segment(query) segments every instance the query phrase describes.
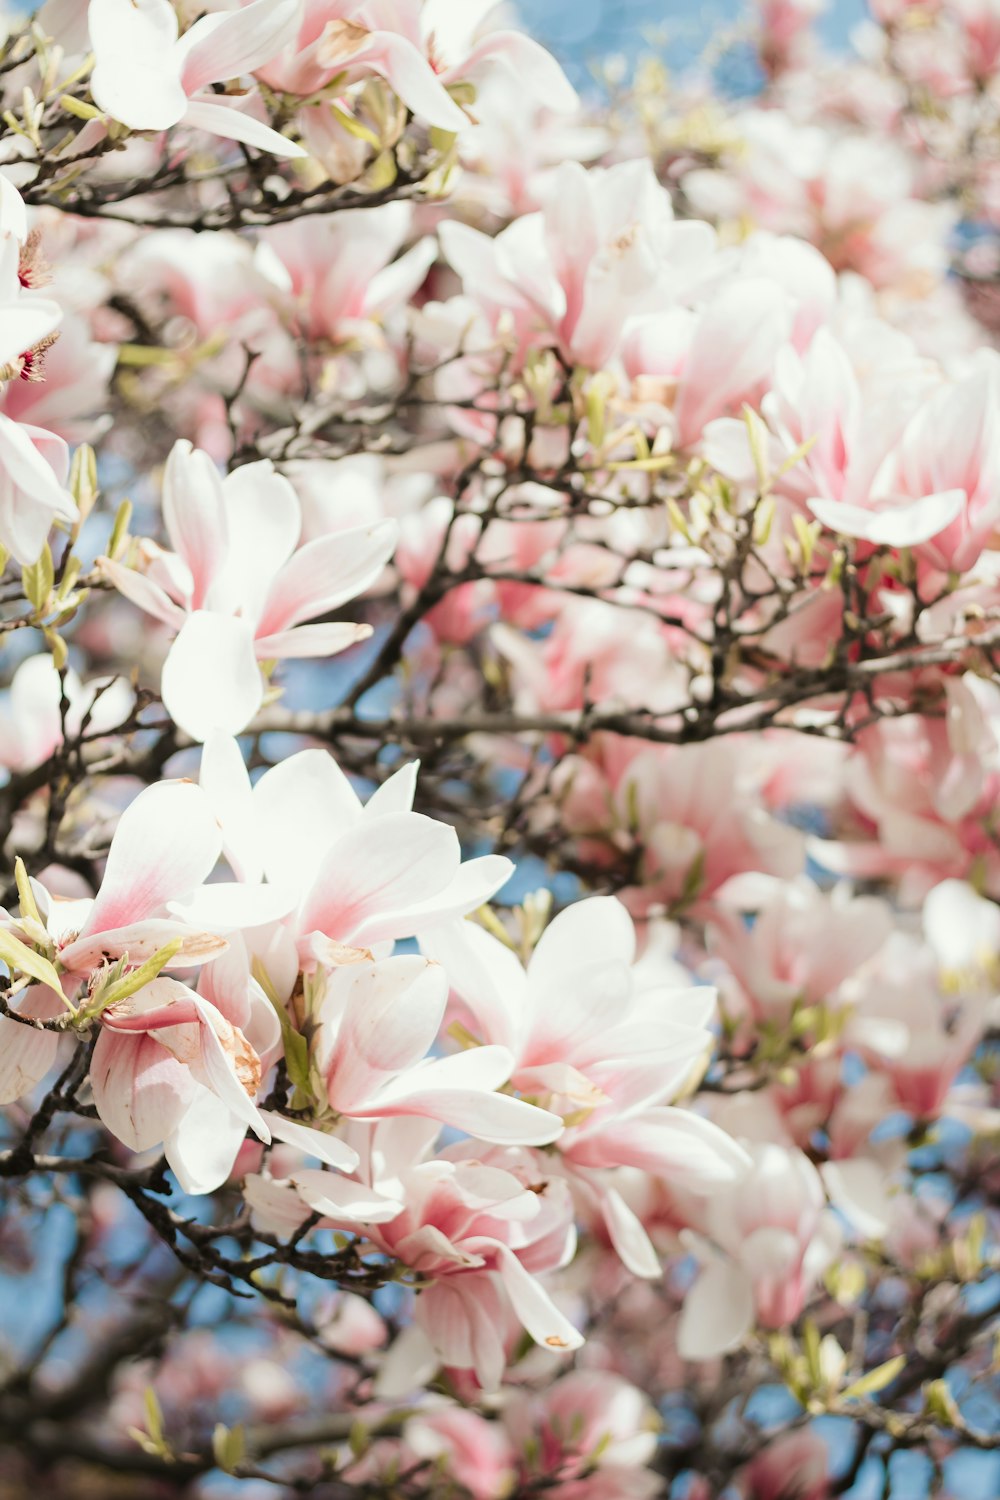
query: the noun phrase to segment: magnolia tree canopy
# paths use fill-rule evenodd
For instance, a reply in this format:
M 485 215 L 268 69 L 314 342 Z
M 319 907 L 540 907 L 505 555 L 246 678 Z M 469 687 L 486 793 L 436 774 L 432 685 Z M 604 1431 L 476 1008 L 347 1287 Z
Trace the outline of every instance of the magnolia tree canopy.
M 556 61 L 489 0 L 50 0 L 32 18 L 11 15 L 0 58 L 0 645 L 0 880 L 0 1183 L 0 1495 L 340 1500 L 677 1500 L 988 1499 L 1000 1490 L 997 1364 L 1000 912 L 1000 15 L 996 0 L 877 0 L 849 59 L 822 56 L 813 34 L 818 0 L 763 0 L 686 79 L 648 61 L 581 101 Z M 716 87 L 734 51 L 759 79 L 745 99 Z

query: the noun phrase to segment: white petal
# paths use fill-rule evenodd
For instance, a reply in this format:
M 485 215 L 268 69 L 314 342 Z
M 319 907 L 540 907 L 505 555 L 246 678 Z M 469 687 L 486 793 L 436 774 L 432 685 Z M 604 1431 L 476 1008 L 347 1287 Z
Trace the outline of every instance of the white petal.
M 197 740 L 204 740 L 216 730 L 234 734 L 245 728 L 259 708 L 263 697 L 263 685 L 255 654 L 251 627 L 240 619 L 199 611 L 191 614 L 171 647 L 163 667 L 161 689 L 164 706 L 177 726 Z
M 646 1231 L 638 1217 L 615 1189 L 611 1188 L 602 1194 L 601 1203 L 605 1224 L 613 1246 L 626 1267 L 633 1275 L 652 1280 L 658 1279 L 662 1270 L 659 1259 Z
M 705 1267 L 686 1297 L 678 1325 L 677 1346 L 682 1359 L 700 1360 L 713 1358 L 737 1346 L 752 1325 L 754 1317 L 754 1300 L 750 1281 L 743 1269 L 728 1261 L 717 1261 Z
M 544 1347 L 561 1352 L 568 1352 L 582 1346 L 584 1342 L 583 1336 L 555 1306 L 540 1284 L 524 1267 L 513 1252 L 506 1245 L 500 1245 L 497 1253 L 498 1267 L 503 1284 L 519 1321 L 535 1341 Z

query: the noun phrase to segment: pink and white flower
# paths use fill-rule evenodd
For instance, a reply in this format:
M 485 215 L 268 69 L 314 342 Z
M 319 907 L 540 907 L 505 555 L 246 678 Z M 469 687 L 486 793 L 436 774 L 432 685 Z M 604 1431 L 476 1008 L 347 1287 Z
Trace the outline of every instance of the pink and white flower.
M 305 149 L 242 110 L 242 100 L 212 91 L 211 85 L 254 73 L 275 57 L 295 32 L 302 0 L 257 0 L 238 12 L 206 14 L 179 37 L 177 11 L 168 0 L 89 0 L 88 25 L 95 62 L 90 83 L 93 99 L 111 117 L 135 131 L 163 131 L 182 124 L 231 140 L 240 141 L 280 157 L 305 157 Z
M 121 593 L 176 633 L 162 670 L 162 701 L 175 722 L 195 739 L 203 740 L 214 731 L 239 732 L 253 717 L 263 701 L 265 686 L 260 663 L 278 659 L 333 655 L 371 634 L 368 626 L 345 623 L 303 624 L 335 609 L 364 590 L 379 576 L 395 542 L 395 529 L 391 521 L 340 532 L 299 545 L 302 528 L 300 503 L 292 486 L 265 461 L 250 464 L 221 479 L 209 457 L 181 439 L 172 450 L 163 479 L 163 514 L 172 552 L 148 541 L 140 545 L 138 570 L 104 557 L 99 566 Z

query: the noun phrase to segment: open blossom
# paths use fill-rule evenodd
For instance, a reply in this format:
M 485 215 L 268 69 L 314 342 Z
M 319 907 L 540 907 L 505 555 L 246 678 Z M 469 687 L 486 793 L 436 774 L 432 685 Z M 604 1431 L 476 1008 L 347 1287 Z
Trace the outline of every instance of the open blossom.
M 66 718 L 66 728 L 71 736 L 80 733 L 86 721 L 86 736 L 96 738 L 104 731 L 114 730 L 127 719 L 134 702 L 134 694 L 123 678 L 93 679 L 84 683 L 72 669 L 67 669 L 61 680 L 50 654 L 42 653 L 25 659 L 14 672 L 6 701 L 0 704 L 0 767 L 14 772 L 42 764 L 62 742 L 64 730 L 60 709 L 61 693 L 65 693 L 69 708 Z
M 55 959 L 71 992 L 103 964 L 125 957 L 132 965 L 141 963 L 177 937 L 182 945 L 172 962 L 175 967 L 185 967 L 221 952 L 225 943 L 170 912 L 171 904 L 199 887 L 213 871 L 222 849 L 221 834 L 207 797 L 193 782 L 164 781 L 144 789 L 122 814 L 108 852 L 97 897 L 67 900 L 51 897 L 36 884 L 43 930 L 53 944 Z M 31 941 L 38 936 L 33 925 L 25 929 Z M 17 919 L 5 918 L 5 925 L 17 925 Z
M 428 1055 L 439 1034 L 447 1000 L 447 978 L 441 967 L 411 954 L 371 962 L 349 963 L 326 970 L 312 1011 L 316 1032 L 315 1065 L 325 1086 L 329 1106 L 339 1115 L 367 1120 L 400 1116 L 424 1117 L 464 1130 L 480 1138 L 522 1144 L 545 1144 L 562 1132 L 562 1120 L 556 1115 L 498 1091 L 509 1080 L 515 1058 L 509 1049 L 495 1044 L 472 1048 L 451 1057 L 433 1058 Z
M 210 1192 L 226 1179 L 248 1126 L 265 1142 L 270 1141 L 270 1129 L 253 1102 L 261 1083 L 261 1059 L 250 1038 L 215 1006 L 179 981 L 161 977 L 102 1013 L 100 1032 L 91 1065 L 91 1081 L 98 1114 L 113 1134 L 134 1152 L 160 1144 L 183 1190 L 194 1193 Z M 256 1006 L 258 1046 L 272 1039 L 277 1020 L 262 995 Z
M 254 73 L 279 52 L 294 32 L 302 0 L 258 0 L 235 14 L 216 13 L 203 16 L 179 38 L 177 12 L 168 0 L 89 0 L 88 25 L 95 62 L 90 89 L 99 108 L 131 129 L 161 131 L 183 123 L 213 135 L 246 143 L 280 157 L 304 157 L 305 150 L 239 108 L 242 101 L 213 91 L 211 85 Z
M 511 949 L 472 923 L 437 931 L 424 939 L 424 949 L 441 960 L 455 990 L 462 1033 L 508 1048 L 514 1057 L 510 1080 L 523 1092 L 563 1117 L 566 1128 L 555 1144 L 569 1179 L 603 1215 L 613 1244 L 631 1270 L 642 1275 L 658 1275 L 658 1261 L 644 1230 L 615 1187 L 611 1169 L 632 1166 L 706 1192 L 739 1176 L 749 1163 L 741 1149 L 711 1122 L 670 1105 L 712 1043 L 706 1024 L 714 1009 L 714 991 L 686 986 L 680 967 L 654 951 L 636 964 L 634 923 L 623 905 L 610 898 L 590 898 L 567 908 L 549 924 L 524 971 Z
M 274 226 L 261 240 L 276 280 L 284 278 L 282 301 L 296 329 L 310 339 L 325 339 L 336 345 L 354 340 L 364 344 L 376 341 L 380 321 L 397 308 L 405 305 L 418 289 L 438 254 L 434 238 L 425 235 L 397 259 L 397 253 L 409 234 L 414 216 L 409 205 L 398 201 L 380 207 L 344 212 L 320 221 L 307 220 Z
M 858 736 L 856 750 L 846 766 L 843 781 L 845 797 L 842 840 L 815 840 L 816 857 L 830 870 L 870 877 L 886 871 L 898 874 L 904 903 L 919 901 L 934 884 L 947 877 L 965 878 L 973 868 L 982 868 L 987 890 L 1000 891 L 1000 879 L 988 819 L 1000 782 L 996 686 L 970 675 L 967 679 L 950 679 L 946 687 L 947 718 L 932 720 L 915 714 L 873 725 Z
M 786 1325 L 798 1318 L 817 1282 L 840 1246 L 841 1234 L 827 1202 L 820 1174 L 804 1153 L 770 1141 L 745 1143 L 753 1164 L 749 1173 L 709 1198 L 697 1232 L 689 1241 L 702 1267 L 685 1300 L 678 1332 L 678 1350 L 687 1359 L 710 1359 L 736 1346 L 755 1321 L 770 1329 Z
M 455 830 L 413 810 L 417 765 L 402 766 L 364 805 L 331 755 L 321 750 L 300 751 L 265 773 L 252 787 L 237 744 L 219 735 L 203 751 L 201 783 L 218 815 L 226 856 L 238 880 L 202 888 L 183 905 L 190 919 L 220 930 L 252 925 L 246 914 L 253 909 L 258 924 L 282 919 L 273 950 L 282 971 L 270 977 L 289 992 L 300 964 L 307 970 L 352 959 L 345 949 L 375 949 L 383 957 L 393 940 L 412 936 L 423 927 L 477 909 L 497 891 L 511 873 L 511 862 L 502 856 L 483 856 L 463 862 Z
M 74 521 L 77 517 L 77 506 L 66 487 L 69 465 L 68 449 L 64 440 L 43 428 L 18 421 L 0 411 L 0 542 L 20 564 L 32 564 L 38 559 L 54 520 Z M 33 291 L 25 292 L 18 269 L 29 231 L 23 200 L 5 176 L 0 179 L 0 379 L 13 379 L 24 373 L 35 349 L 50 341 L 63 315 L 58 303 Z
M 98 897 L 60 900 L 35 881 L 32 885 L 36 914 L 22 910 L 17 918 L 0 910 L 0 925 L 20 939 L 52 950 L 65 995 L 41 983 L 29 985 L 12 1007 L 27 1016 L 50 1021 L 66 1013 L 65 997 L 72 998 L 107 966 L 121 960 L 135 967 L 173 941 L 181 940 L 172 966 L 185 968 L 216 956 L 226 946 L 220 939 L 170 915 L 169 903 L 201 884 L 213 870 L 221 851 L 221 837 L 206 796 L 192 783 L 162 782 L 143 791 L 123 814 L 111 844 Z M 3 1017 L 0 1021 L 3 1061 L 0 1067 L 0 1095 L 5 1101 L 22 1096 L 43 1078 L 55 1062 L 59 1036 L 50 1030 L 35 1030 Z
M 172 719 L 195 739 L 204 739 L 216 729 L 234 733 L 245 727 L 261 705 L 265 689 L 260 663 L 276 659 L 332 655 L 371 634 L 368 626 L 341 623 L 303 624 L 355 597 L 377 578 L 392 550 L 396 532 L 391 522 L 340 532 L 299 545 L 302 527 L 300 504 L 293 488 L 267 460 L 244 466 L 221 480 L 209 457 L 181 439 L 171 452 L 163 479 L 163 518 L 173 552 L 147 541 L 140 549 L 139 569 L 104 558 L 100 564 L 108 578 L 129 599 L 176 632 L 163 668 L 162 697 Z
M 494 238 L 453 220 L 441 226 L 440 237 L 444 254 L 462 280 L 466 295 L 481 303 L 492 324 L 511 320 L 520 355 L 532 346 L 554 343 L 571 362 L 593 369 L 602 368 L 618 350 L 629 318 L 679 300 L 713 274 L 714 235 L 706 224 L 675 221 L 671 201 L 646 162 L 625 162 L 609 168 L 586 171 L 577 163 L 566 163 L 554 173 L 545 190 L 543 210 L 522 217 Z
M 524 1485 L 548 1483 L 580 1500 L 598 1500 L 599 1495 L 616 1495 L 621 1500 L 641 1500 L 658 1492 L 658 1480 L 644 1469 L 656 1449 L 656 1417 L 643 1393 L 620 1377 L 607 1371 L 574 1370 L 560 1377 L 550 1388 L 537 1394 L 515 1394 L 497 1421 L 490 1421 L 470 1410 L 450 1405 L 423 1409 L 407 1423 L 404 1434 L 406 1446 L 417 1458 L 436 1460 L 450 1477 L 462 1484 L 474 1500 L 502 1500 L 513 1493 L 518 1479 Z
M 491 30 L 476 38 L 484 20 L 497 8 L 498 0 L 306 0 L 297 33 L 281 55 L 260 72 L 270 86 L 293 94 L 310 95 L 322 89 L 336 77 L 347 84 L 373 74 L 382 77 L 418 117 L 446 131 L 461 131 L 470 121 L 449 89 L 499 65 L 513 72 L 520 86 L 552 108 L 568 112 L 576 108 L 577 96 L 554 58 L 530 38 L 517 31 Z
M 945 1110 L 948 1093 L 979 1041 L 995 984 L 976 983 L 974 972 L 953 970 L 950 983 L 939 978 L 938 960 L 934 952 L 896 934 L 862 992 L 846 1035 L 872 1066 L 888 1078 L 898 1106 L 920 1119 L 934 1119 Z M 962 900 L 960 882 L 946 882 L 927 898 L 936 923 L 949 928 L 945 950 L 951 958 L 960 930 L 954 921 L 968 921 L 968 908 L 977 899 Z M 965 930 L 970 938 L 975 930 L 970 924 Z
M 788 879 L 799 873 L 804 859 L 802 835 L 767 814 L 756 789 L 758 774 L 735 735 L 717 739 L 702 746 L 646 746 L 609 737 L 593 746 L 588 757 L 566 757 L 559 770 L 560 805 L 565 828 L 599 848 L 602 835 L 614 845 L 636 848 L 635 877 L 627 898 L 630 909 L 638 913 L 661 905 L 686 907 L 715 896 L 734 878 L 754 871 Z M 727 798 L 719 797 L 719 786 L 727 787 Z
M 505 1369 L 507 1315 L 509 1311 L 537 1343 L 564 1353 L 582 1345 L 581 1335 L 550 1298 L 538 1276 L 566 1264 L 576 1244 L 567 1186 L 555 1179 L 541 1181 L 544 1165 L 521 1147 L 458 1145 L 432 1157 L 436 1126 L 425 1129 L 404 1118 L 350 1127 L 346 1140 L 360 1158 L 353 1179 L 313 1168 L 291 1168 L 284 1180 L 263 1176 L 247 1180 L 246 1193 L 259 1223 L 290 1233 L 313 1212 L 326 1224 L 359 1234 L 370 1246 L 418 1274 L 422 1283 L 414 1310 L 415 1321 L 392 1354 L 392 1371 L 380 1379 L 380 1388 L 404 1392 L 421 1381 L 428 1362 L 473 1371 L 484 1390 L 495 1390 Z M 284 1125 L 285 1138 L 316 1155 L 315 1133 Z
M 787 1021 L 796 1006 L 837 1005 L 845 981 L 879 951 L 889 937 L 892 924 L 889 906 L 873 898 L 852 897 L 842 884 L 825 894 L 804 877 L 794 882 L 761 882 L 767 893 L 750 926 L 743 911 L 721 904 L 713 914 L 709 932 L 711 950 L 722 958 L 735 981 L 735 997 L 748 1007 L 755 1020 Z

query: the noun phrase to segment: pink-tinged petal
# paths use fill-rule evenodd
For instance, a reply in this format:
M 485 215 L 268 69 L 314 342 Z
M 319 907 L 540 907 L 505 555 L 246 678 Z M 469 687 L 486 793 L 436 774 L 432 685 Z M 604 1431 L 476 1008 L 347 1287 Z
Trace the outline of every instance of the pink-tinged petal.
M 220 1098 L 206 1088 L 198 1088 L 174 1130 L 163 1142 L 167 1160 L 183 1192 L 193 1195 L 201 1195 L 216 1191 L 227 1181 L 231 1174 L 246 1135 L 246 1126 Z
M 208 454 L 196 449 L 187 440 L 178 440 L 172 449 L 165 467 L 162 491 L 162 505 L 166 529 L 175 552 L 181 556 L 190 570 L 193 582 L 191 606 L 196 609 L 203 605 L 208 588 L 226 558 L 228 543 L 227 523 L 220 476 Z
M 457 873 L 460 858 L 458 840 L 454 830 L 420 814 L 393 814 L 350 829 L 337 840 L 325 858 L 300 913 L 298 927 L 303 937 L 317 930 L 341 942 L 367 946 L 372 941 L 408 935 L 413 929 L 405 915 L 420 904 L 427 892 L 445 889 Z
M 196 994 L 180 981 L 167 979 L 160 976 L 131 998 L 107 1009 L 102 1015 L 102 1025 L 111 1032 L 133 1034 L 169 1031 L 173 1027 L 197 1027 L 201 1024 Z M 181 1044 L 171 1038 L 162 1043 L 174 1056 Z
M 294 1147 L 308 1157 L 312 1157 L 342 1171 L 353 1172 L 359 1163 L 358 1153 L 337 1137 L 286 1118 L 272 1111 L 260 1110 L 261 1116 L 267 1122 L 273 1139 Z
M 205 792 L 191 782 L 166 780 L 142 791 L 123 813 L 111 843 L 101 886 L 82 936 L 111 931 L 142 920 L 158 912 L 169 901 L 198 887 L 213 869 L 221 851 L 221 834 Z
M 368 588 L 376 581 L 392 554 L 397 538 L 395 522 L 385 521 L 371 527 L 358 528 L 319 538 L 300 548 L 281 569 L 271 587 L 258 627 L 258 635 L 272 634 L 336 609 Z
M 261 705 L 264 688 L 255 653 L 251 626 L 245 620 L 201 611 L 191 614 L 169 650 L 162 672 L 161 693 L 164 706 L 176 725 L 196 740 L 204 740 L 216 730 L 234 734 L 246 727 Z
M 4 305 L 0 332 L 0 364 L 12 363 L 56 329 L 62 319 L 62 310 L 58 303 L 50 299 L 33 297 L 20 303 Z
M 222 486 L 230 543 L 225 570 L 215 581 L 209 595 L 210 608 L 226 612 L 236 612 L 257 621 L 276 575 L 293 553 L 301 533 L 301 509 L 298 497 L 291 483 L 275 471 L 270 461 L 260 461 L 239 468 L 227 476 Z
M 60 1040 L 58 1033 L 46 1030 L 36 1029 L 7 1018 L 0 1018 L 0 1104 L 10 1103 L 22 1097 L 38 1084 L 55 1064 Z M 10 1001 L 11 1009 L 34 1019 L 54 1019 L 65 1013 L 65 1009 L 53 992 L 43 986 L 30 986 L 20 1000 Z
M 450 132 L 461 131 L 469 122 L 468 117 L 447 93 L 421 52 L 404 38 L 387 31 L 374 32 L 349 60 L 351 71 L 370 70 L 383 76 L 396 94 L 422 121 Z
M 86 973 L 106 962 L 113 962 L 126 955 L 133 965 L 140 964 L 177 938 L 181 938 L 181 948 L 165 966 L 166 970 L 184 968 L 214 960 L 227 949 L 227 941 L 216 933 L 189 928 L 182 921 L 165 918 L 149 918 L 118 928 L 97 931 L 77 939 L 60 948 L 59 959 L 64 970 L 76 974 Z
M 268 880 L 278 884 L 293 884 L 305 891 L 314 882 L 323 860 L 337 839 L 360 821 L 362 806 L 348 779 L 328 751 L 315 749 L 296 753 L 263 774 L 252 791 L 252 811 Z
M 874 545 L 901 548 L 915 546 L 931 539 L 957 519 L 966 505 L 966 492 L 955 490 L 927 496 L 912 502 L 887 504 L 881 509 L 867 509 L 861 506 L 822 499 L 809 500 L 809 509 L 825 528 L 839 534 L 864 540 Z
M 666 1106 L 649 1108 L 639 1116 L 595 1127 L 592 1136 L 584 1127 L 580 1140 L 569 1148 L 572 1159 L 593 1166 L 632 1166 L 642 1170 L 667 1175 L 671 1182 L 695 1192 L 710 1192 L 714 1186 L 738 1181 L 750 1168 L 750 1160 L 743 1148 L 723 1130 L 694 1112 Z
M 463 61 L 440 75 L 446 84 L 470 78 L 485 64 L 502 63 L 514 74 L 521 89 L 549 109 L 563 113 L 573 113 L 579 106 L 579 96 L 553 55 L 531 38 L 519 32 L 498 31 L 489 34 L 476 44 Z
M 222 933 L 264 926 L 285 917 L 296 904 L 299 895 L 294 888 L 272 884 L 262 885 L 248 885 L 237 882 L 216 882 L 205 885 L 182 900 L 169 903 L 169 910 L 189 927 Z
M 254 645 L 256 656 L 260 661 L 305 658 L 324 658 L 331 657 L 369 638 L 373 632 L 370 625 L 345 622 L 333 622 L 326 624 L 306 624 L 256 639 Z
M 677 1346 L 682 1359 L 701 1360 L 713 1358 L 737 1346 L 751 1327 L 754 1319 L 754 1303 L 752 1287 L 749 1278 L 741 1268 L 728 1261 L 717 1261 L 704 1268 L 686 1297 L 678 1325 Z
M 239 745 L 234 737 L 219 732 L 209 736 L 203 747 L 198 781 L 211 803 L 214 813 L 222 829 L 223 851 L 237 878 L 249 884 L 259 883 L 263 875 L 260 841 L 254 816 L 254 804 L 251 784 Z
M 611 1242 L 623 1263 L 632 1274 L 645 1279 L 657 1280 L 663 1272 L 655 1250 L 640 1220 L 615 1189 L 609 1188 L 601 1195 L 601 1210 Z
M 447 978 L 439 966 L 417 955 L 405 955 L 370 964 L 345 966 L 332 972 L 327 979 L 327 1000 L 335 1013 L 342 1013 L 329 1060 L 322 1063 L 326 1076 L 328 1097 L 332 1107 L 341 1113 L 360 1113 L 382 1084 L 421 1061 L 434 1043 L 443 1017 L 448 995 Z M 321 1018 L 319 1049 L 324 1056 L 323 1022 Z
M 117 590 L 139 608 L 178 632 L 182 628 L 187 618 L 186 612 L 170 599 L 164 589 L 143 574 L 105 557 L 98 560 L 98 571 L 111 582 Z
M 407 812 L 412 811 L 416 788 L 416 780 L 419 769 L 419 762 L 415 761 L 406 764 L 386 779 L 374 792 L 365 805 L 363 815 L 366 820 L 391 813 Z
M 581 1347 L 584 1342 L 583 1336 L 555 1306 L 541 1285 L 524 1267 L 513 1252 L 503 1244 L 497 1246 L 497 1263 L 500 1276 L 515 1313 L 524 1328 L 539 1345 L 560 1352 L 568 1352 Z
M 96 1108 L 103 1123 L 125 1146 L 134 1151 L 144 1151 L 164 1141 L 177 1125 L 194 1096 L 196 1087 L 188 1071 L 154 1038 L 145 1034 L 127 1035 L 102 1027 L 90 1065 L 90 1079 Z
M 245 944 L 238 933 L 232 933 L 227 950 L 203 970 L 198 981 L 199 992 L 231 1025 L 240 1029 L 260 1056 L 261 1049 L 247 1032 L 257 1007 L 254 1001 L 256 985 L 250 974 L 250 962 Z M 271 1006 L 265 999 L 262 1005 L 277 1026 L 277 1019 Z M 272 1030 L 268 1026 L 268 1037 L 274 1036 Z
M 792 305 L 788 296 L 775 282 L 760 278 L 743 278 L 718 294 L 698 321 L 684 367 L 676 408 L 680 439 L 685 446 L 697 443 L 707 422 L 731 414 L 731 409 L 750 396 L 771 370 L 779 348 L 786 342 L 791 330 Z
M 301 0 L 258 0 L 235 11 L 207 15 L 196 21 L 179 42 L 177 50 L 182 60 L 182 84 L 188 95 L 193 95 L 211 83 L 238 79 L 254 72 L 273 59 L 284 46 L 293 40 L 301 17 Z
M 474 922 L 463 921 L 441 925 L 420 936 L 421 950 L 443 966 L 453 989 L 471 1015 L 475 1034 L 484 1041 L 508 1047 L 517 1057 L 519 1053 L 527 990 L 524 968 L 513 951 Z
M 179 77 L 179 59 L 175 54 L 178 18 L 168 0 L 91 0 L 88 15 L 91 46 L 96 58 L 90 81 L 91 94 L 99 109 L 134 130 L 164 130 L 177 123 L 185 110 L 186 96 Z
M 343 1225 L 387 1223 L 398 1217 L 404 1206 L 400 1201 L 386 1197 L 370 1187 L 347 1180 L 332 1173 L 311 1169 L 304 1169 L 295 1173 L 292 1179 L 302 1199 L 312 1211 Z
M 423 1292 L 416 1305 L 415 1316 L 434 1345 L 443 1364 L 465 1369 L 473 1369 L 483 1390 L 491 1393 L 499 1389 L 506 1365 L 504 1330 L 507 1321 L 496 1283 L 488 1273 L 440 1280 Z
M 394 937 L 409 936 L 425 929 L 430 930 L 439 922 L 463 916 L 484 904 L 505 884 L 513 869 L 512 863 L 504 856 L 489 855 L 465 861 L 437 894 L 407 905 L 405 909 L 394 907 L 389 913 L 371 912 L 355 931 L 354 941 L 362 947 Z M 371 826 L 372 830 L 383 822 L 386 818 Z M 429 881 L 424 889 L 432 889 Z
M 68 461 L 68 449 L 62 439 L 29 424 L 17 422 L 0 413 L 0 469 L 6 472 L 0 494 L 0 534 L 5 545 L 19 563 L 30 565 L 37 560 L 55 518 L 77 519 L 77 507 L 64 485 Z
M 216 136 L 250 145 L 275 157 L 288 159 L 304 157 L 308 154 L 304 148 L 241 110 L 237 99 L 223 104 L 224 95 L 211 96 L 213 102 L 194 100 L 188 103 L 181 120 L 184 124 Z

